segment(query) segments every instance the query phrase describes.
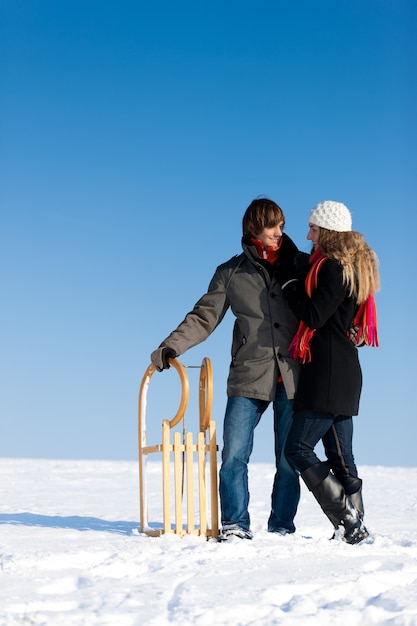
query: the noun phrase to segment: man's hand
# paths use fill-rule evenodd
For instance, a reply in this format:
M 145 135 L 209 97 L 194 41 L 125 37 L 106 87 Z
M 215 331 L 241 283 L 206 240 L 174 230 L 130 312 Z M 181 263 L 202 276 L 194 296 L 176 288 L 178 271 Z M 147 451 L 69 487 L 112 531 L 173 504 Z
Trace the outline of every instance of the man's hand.
M 170 365 L 168 362 L 168 358 L 174 358 L 178 355 L 171 349 L 166 347 L 160 347 L 151 353 L 151 361 L 154 366 L 159 373 L 165 369 L 169 369 Z
M 353 323 L 347 332 L 347 335 L 349 339 L 353 345 L 358 348 L 364 345 L 365 345 L 365 340 L 364 340 L 362 335 L 359 334 L 359 326 L 357 325 L 353 325 Z

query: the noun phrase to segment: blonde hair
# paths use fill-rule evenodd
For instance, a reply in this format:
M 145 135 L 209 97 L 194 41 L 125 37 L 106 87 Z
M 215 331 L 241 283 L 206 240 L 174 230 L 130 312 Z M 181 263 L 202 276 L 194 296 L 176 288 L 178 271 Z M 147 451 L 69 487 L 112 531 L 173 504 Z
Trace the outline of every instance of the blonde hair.
M 343 269 L 343 280 L 349 291 L 349 295 L 353 295 L 356 299 L 357 303 L 360 304 L 366 300 L 369 295 L 376 293 L 380 289 L 379 272 L 379 261 L 377 255 L 367 243 L 361 233 L 354 231 L 341 232 L 328 230 L 320 227 L 320 232 L 318 246 L 321 252 L 329 257 L 334 259 L 340 263 Z

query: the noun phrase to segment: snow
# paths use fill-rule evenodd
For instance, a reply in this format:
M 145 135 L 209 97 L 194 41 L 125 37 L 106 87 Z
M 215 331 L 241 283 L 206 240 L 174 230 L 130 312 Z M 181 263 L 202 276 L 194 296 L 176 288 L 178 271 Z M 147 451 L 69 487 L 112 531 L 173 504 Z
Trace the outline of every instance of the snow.
M 417 468 L 359 467 L 364 483 L 365 520 L 371 534 L 368 540 L 354 547 L 339 540 L 329 540 L 333 529 L 313 497 L 304 487 L 296 519 L 297 533 L 283 537 L 266 533 L 266 526 L 274 467 L 268 464 L 250 464 L 251 513 L 253 541 L 235 539 L 222 543 L 196 535 L 178 536 L 172 533 L 154 537 L 139 533 L 139 509 L 138 464 L 130 461 L 85 461 L 2 459 L 0 463 L 0 625 L 102 626 L 165 625 L 268 626 L 272 625 L 299 626 L 417 626 Z M 160 525 L 162 518 L 162 499 L 159 495 L 160 466 L 158 461 L 148 462 L 149 521 Z

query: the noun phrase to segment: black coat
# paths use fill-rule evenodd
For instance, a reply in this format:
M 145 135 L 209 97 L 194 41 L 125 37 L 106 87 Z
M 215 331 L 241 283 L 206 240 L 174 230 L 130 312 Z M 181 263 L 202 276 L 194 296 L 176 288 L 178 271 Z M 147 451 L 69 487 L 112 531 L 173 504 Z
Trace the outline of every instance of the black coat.
M 355 298 L 348 295 L 346 287 L 343 285 L 341 264 L 329 258 L 321 268 L 318 275 L 317 285 L 310 299 L 304 292 L 290 297 L 292 307 L 298 318 L 302 320 L 311 328 L 317 329 L 310 342 L 312 360 L 302 365 L 298 387 L 295 397 L 294 409 L 316 411 L 339 415 L 353 416 L 358 414 L 362 382 L 362 376 L 357 349 L 346 335 L 357 309 Z

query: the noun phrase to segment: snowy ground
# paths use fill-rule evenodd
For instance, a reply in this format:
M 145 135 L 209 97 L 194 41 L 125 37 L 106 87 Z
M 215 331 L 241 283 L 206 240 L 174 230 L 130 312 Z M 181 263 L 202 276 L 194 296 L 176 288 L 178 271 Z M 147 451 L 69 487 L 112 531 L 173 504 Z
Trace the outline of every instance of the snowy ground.
M 252 464 L 250 477 L 253 541 L 234 540 L 230 543 L 219 543 L 196 536 L 177 537 L 173 534 L 151 537 L 139 534 L 138 468 L 135 462 L 26 460 L 2 459 L 0 465 L 0 625 L 103 626 L 164 625 L 269 626 L 276 624 L 288 626 L 417 626 L 417 468 L 360 467 L 366 508 L 366 522 L 372 536 L 364 543 L 352 547 L 338 540 L 329 541 L 332 531 L 329 523 L 310 494 L 303 488 L 295 535 L 283 537 L 266 533 L 273 466 L 264 464 Z M 159 490 L 160 465 L 148 462 L 150 493 Z M 161 521 L 162 500 L 154 496 L 149 508 L 149 520 Z

